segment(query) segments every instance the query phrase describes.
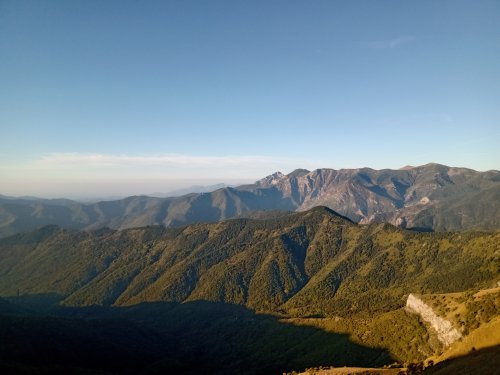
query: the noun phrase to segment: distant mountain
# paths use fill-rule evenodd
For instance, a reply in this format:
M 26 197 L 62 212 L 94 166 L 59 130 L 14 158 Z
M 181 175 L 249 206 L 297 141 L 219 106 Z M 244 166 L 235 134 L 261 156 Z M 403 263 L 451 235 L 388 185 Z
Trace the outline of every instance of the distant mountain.
M 324 205 L 359 223 L 386 222 L 403 227 L 443 231 L 448 230 L 459 230 L 475 228 L 498 228 L 500 224 L 500 171 L 479 172 L 464 168 L 454 168 L 436 164 L 428 164 L 420 167 L 408 167 L 398 170 L 375 170 L 367 168 L 334 170 L 330 169 L 320 169 L 307 173 L 302 169 L 287 175 L 276 173 L 257 182 L 255 186 L 259 188 L 275 189 L 281 192 L 283 198 L 288 199 L 295 210 L 305 210 L 318 205 Z
M 203 193 L 212 192 L 219 189 L 229 187 L 231 186 L 224 183 L 218 183 L 220 184 L 208 185 L 195 185 L 185 188 L 173 190 L 166 193 L 162 193 L 158 192 L 156 193 L 148 194 L 148 196 L 164 198 L 169 197 L 175 197 L 189 194 L 194 193 Z
M 500 228 L 500 171 L 478 172 L 470 169 L 449 167 L 437 164 L 395 170 L 351 169 L 319 169 L 312 171 L 300 169 L 286 175 L 278 172 L 249 185 L 221 188 L 209 193 L 193 193 L 179 197 L 159 198 L 144 196 L 136 196 L 118 200 L 86 204 L 65 200 L 41 200 L 0 198 L 0 236 L 5 236 L 51 224 L 74 229 L 94 229 L 104 227 L 119 229 L 150 225 L 163 225 L 167 227 L 175 227 L 198 222 L 213 222 L 239 216 L 252 211 L 265 210 L 300 211 L 322 205 L 330 208 L 356 222 L 362 223 L 387 222 L 401 227 L 440 231 Z

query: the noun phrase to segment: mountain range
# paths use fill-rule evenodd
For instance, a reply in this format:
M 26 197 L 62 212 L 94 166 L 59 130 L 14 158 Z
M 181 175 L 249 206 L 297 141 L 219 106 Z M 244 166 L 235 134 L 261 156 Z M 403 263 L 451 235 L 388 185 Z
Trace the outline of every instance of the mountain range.
M 105 227 L 120 229 L 151 225 L 162 225 L 166 227 L 175 227 L 198 222 L 215 222 L 265 210 L 302 211 L 317 206 L 326 206 L 355 222 L 363 223 L 386 222 L 402 227 L 423 230 L 442 231 L 498 228 L 500 224 L 500 171 L 479 172 L 464 168 L 457 168 L 436 164 L 427 165 L 393 170 L 389 169 L 375 170 L 367 168 L 355 169 L 319 169 L 312 171 L 299 169 L 287 175 L 277 172 L 252 184 L 235 187 L 227 187 L 204 193 L 193 193 L 177 197 L 162 198 L 145 196 L 134 196 L 123 199 L 86 204 L 64 199 L 53 199 L 11 198 L 0 195 L 0 233 L 2 237 L 52 224 L 65 228 L 90 230 Z
M 165 193 L 155 192 L 157 193 L 147 194 L 147 196 L 157 197 L 164 198 L 171 197 L 175 197 L 189 194 L 194 193 L 204 193 L 213 192 L 213 191 L 231 186 L 224 183 L 217 183 L 219 184 L 207 185 L 194 185 L 184 188 L 169 191 Z

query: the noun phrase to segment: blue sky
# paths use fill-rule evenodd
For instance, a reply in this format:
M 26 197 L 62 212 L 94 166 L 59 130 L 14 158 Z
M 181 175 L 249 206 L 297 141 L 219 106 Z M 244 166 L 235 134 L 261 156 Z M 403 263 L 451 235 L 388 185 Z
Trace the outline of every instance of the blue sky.
M 278 170 L 286 173 L 296 168 L 396 168 L 433 162 L 482 170 L 500 169 L 500 2 L 496 1 L 184 1 L 0 1 L 0 194 L 52 196 L 123 195 L 165 191 L 189 184 L 253 180 Z

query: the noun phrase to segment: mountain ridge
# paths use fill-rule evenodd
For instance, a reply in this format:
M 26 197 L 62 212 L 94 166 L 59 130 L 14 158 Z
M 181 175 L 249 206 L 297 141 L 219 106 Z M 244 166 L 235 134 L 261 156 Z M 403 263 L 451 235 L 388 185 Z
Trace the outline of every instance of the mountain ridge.
M 434 233 L 421 233 L 409 231 L 386 224 L 359 225 L 325 207 L 317 207 L 310 210 L 261 219 L 232 219 L 216 223 L 194 224 L 179 228 L 155 226 L 122 230 L 102 229 L 90 232 L 62 229 L 54 226 L 16 235 L 0 240 L 0 295 L 14 295 L 18 293 L 57 293 L 64 297 L 64 303 L 71 305 L 131 305 L 144 302 L 163 301 L 179 302 L 205 300 L 238 304 L 260 311 L 285 311 L 302 314 L 306 305 L 308 313 L 337 314 L 384 309 L 401 305 L 400 299 L 406 292 L 451 291 L 455 288 L 477 286 L 499 272 L 492 261 L 500 232 Z M 433 274 L 432 269 L 441 269 L 439 274 Z M 392 288 L 398 283 L 408 286 Z
M 149 225 L 163 225 L 167 227 L 175 227 L 198 222 L 215 222 L 259 210 L 303 211 L 316 206 L 326 206 L 358 223 L 387 222 L 401 227 L 425 230 L 446 231 L 476 229 L 494 229 L 500 227 L 500 171 L 479 172 L 465 168 L 450 167 L 434 163 L 421 166 L 396 170 L 386 169 L 376 170 L 368 168 L 348 169 L 317 169 L 312 171 L 298 169 L 286 175 L 280 172 L 265 177 L 252 184 L 223 188 L 210 192 L 188 194 L 183 196 L 163 198 L 144 196 L 133 196 L 118 200 L 84 204 L 64 199 L 52 200 L 37 200 L 0 197 L 0 237 L 50 224 L 54 224 L 67 228 L 91 230 L 105 226 L 118 229 Z

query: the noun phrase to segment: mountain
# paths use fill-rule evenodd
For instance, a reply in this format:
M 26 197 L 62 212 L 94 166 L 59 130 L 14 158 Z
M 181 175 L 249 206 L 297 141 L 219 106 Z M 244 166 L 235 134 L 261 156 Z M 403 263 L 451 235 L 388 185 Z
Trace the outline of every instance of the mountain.
M 434 355 L 423 361 L 415 362 L 416 357 L 402 369 L 397 367 L 389 370 L 386 365 L 383 369 L 350 368 L 320 368 L 316 367 L 299 374 L 307 375 L 377 374 L 384 375 L 395 374 L 451 374 L 497 374 L 500 364 L 500 287 L 483 290 L 441 294 L 421 295 L 417 297 L 410 294 L 407 304 L 411 299 L 421 301 L 416 307 L 423 308 L 423 321 L 435 318 L 434 325 L 426 323 L 424 326 L 427 331 L 428 343 L 433 346 L 439 343 L 441 334 L 445 333 L 447 329 L 458 333 L 459 338 L 445 346 Z M 441 322 L 441 332 L 436 331 L 435 326 L 439 326 Z M 397 326 L 401 323 L 394 321 Z M 385 337 L 391 339 L 390 334 Z M 293 371 L 286 374 L 292 375 Z
M 325 207 L 317 207 L 307 211 L 290 213 L 269 212 L 256 218 L 241 218 L 212 223 L 200 223 L 178 228 L 154 226 L 117 231 L 107 228 L 91 231 L 79 231 L 50 226 L 0 239 L 0 338 L 3 346 L 0 352 L 0 371 L 34 373 L 73 372 L 94 373 L 163 373 L 168 370 L 178 373 L 251 374 L 271 374 L 325 365 L 368 367 L 423 360 L 440 350 L 417 315 L 404 311 L 408 294 L 418 293 L 451 315 L 460 296 L 450 295 L 446 301 L 440 294 L 496 286 L 499 274 L 500 232 L 421 233 L 383 224 L 359 225 Z M 456 318 L 472 330 L 481 307 L 474 305 Z M 496 302 L 487 295 L 491 307 L 481 310 L 480 319 L 498 316 Z M 468 308 L 468 299 L 460 302 Z
M 239 216 L 249 212 L 266 210 L 301 211 L 322 205 L 330 208 L 356 222 L 364 223 L 387 222 L 402 227 L 423 230 L 444 231 L 478 229 L 494 229 L 500 227 L 500 171 L 479 172 L 463 168 L 455 168 L 437 164 L 396 170 L 350 169 L 320 169 L 313 171 L 297 170 L 287 175 L 278 172 L 249 185 L 222 188 L 208 193 L 194 193 L 178 197 L 162 198 L 136 196 L 114 201 L 105 201 L 92 204 L 86 204 L 65 200 L 44 200 L 0 198 L 0 236 L 5 236 L 51 224 L 70 229 L 82 229 L 89 230 L 105 227 L 121 229 L 150 225 L 162 225 L 168 227 L 177 227 L 187 224 L 201 222 L 214 222 Z
M 219 184 L 207 185 L 195 185 L 185 188 L 170 191 L 166 193 L 158 193 L 148 194 L 148 196 L 157 197 L 164 197 L 162 198 L 171 197 L 175 197 L 189 194 L 194 193 L 205 193 L 212 192 L 219 189 L 225 188 L 231 186 L 224 183 L 217 183 Z
M 359 223 L 388 222 L 402 227 L 428 229 L 443 231 L 477 228 L 497 228 L 500 224 L 499 206 L 500 202 L 500 171 L 478 172 L 463 168 L 453 168 L 437 164 L 429 164 L 418 167 L 409 167 L 400 170 L 346 169 L 341 170 L 321 169 L 310 172 L 299 170 L 287 175 L 275 174 L 257 182 L 256 186 L 260 188 L 273 188 L 279 190 L 284 198 L 288 198 L 295 210 L 305 210 L 318 205 L 324 205 Z
M 410 292 L 446 292 L 481 286 L 498 276 L 497 252 L 500 241 L 500 233 L 419 233 L 402 230 L 387 224 L 358 225 L 326 208 L 318 207 L 308 211 L 259 219 L 235 219 L 212 224 L 196 224 L 177 229 L 168 229 L 158 226 L 117 231 L 109 229 L 87 232 L 67 230 L 52 226 L 32 232 L 15 235 L 0 241 L 0 295 L 57 293 L 66 305 L 110 305 L 123 306 L 156 301 L 182 302 L 201 300 L 238 304 L 259 311 L 284 311 L 295 314 L 348 314 L 371 311 L 386 311 L 402 304 L 401 297 Z

